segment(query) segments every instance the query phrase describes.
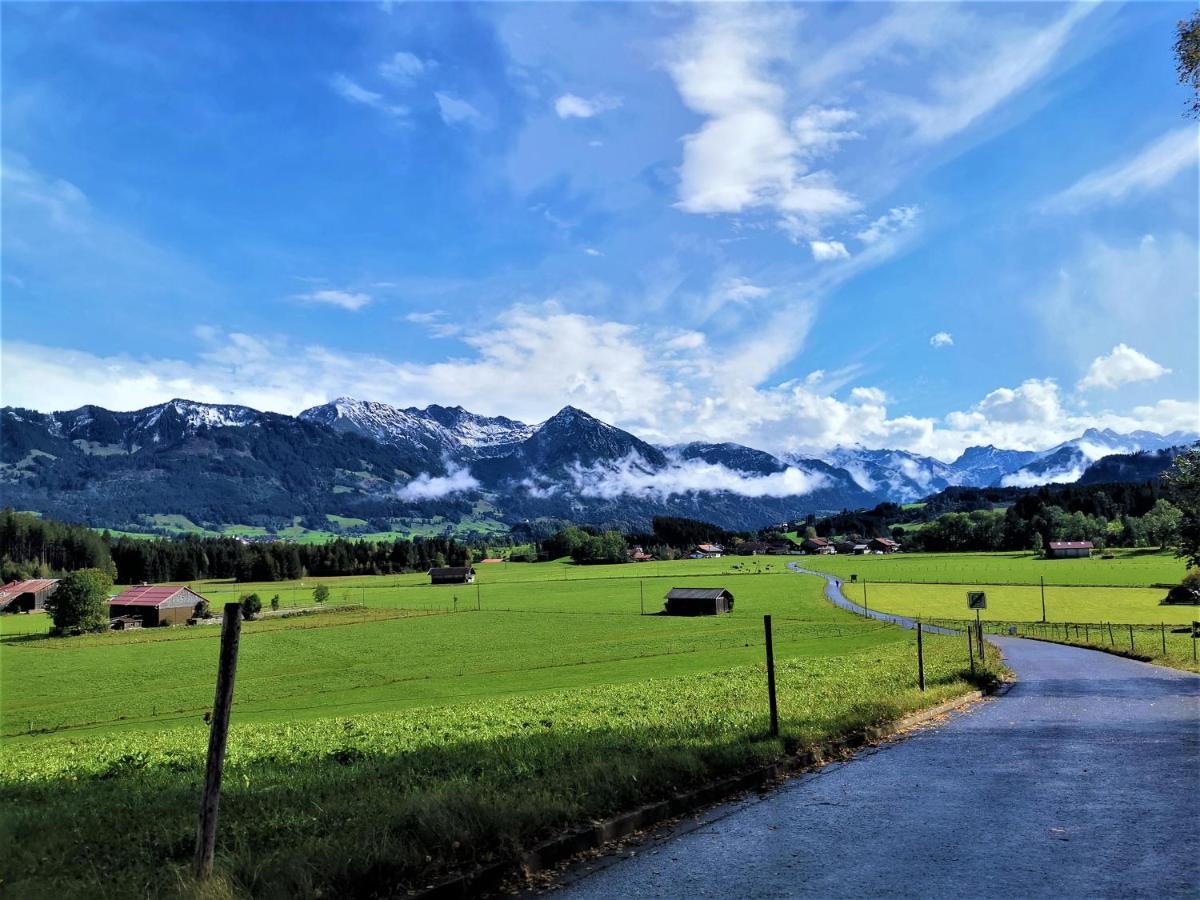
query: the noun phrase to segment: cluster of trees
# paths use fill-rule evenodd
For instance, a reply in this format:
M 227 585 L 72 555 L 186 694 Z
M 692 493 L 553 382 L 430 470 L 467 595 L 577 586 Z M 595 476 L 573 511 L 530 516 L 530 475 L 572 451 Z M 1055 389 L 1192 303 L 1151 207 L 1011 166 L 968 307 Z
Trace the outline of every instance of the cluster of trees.
M 954 551 L 1041 550 L 1051 541 L 1091 541 L 1097 548 L 1114 547 L 1169 547 L 1178 544 L 1183 512 L 1168 500 L 1160 499 L 1142 516 L 1122 515 L 1112 519 L 1079 511 L 1070 512 L 1057 505 L 1042 506 L 1026 519 L 1015 505 L 1005 510 L 980 510 L 969 513 L 946 513 L 917 530 L 898 525 L 891 529 L 892 536 L 901 541 L 906 550 L 939 552 Z
M 142 539 L 99 533 L 86 526 L 62 523 L 7 509 L 0 513 L 0 575 L 5 581 L 54 575 L 81 569 L 100 569 L 113 581 L 123 584 L 172 581 L 185 582 L 208 578 L 234 578 L 241 581 L 277 581 L 307 576 L 383 574 L 425 570 L 433 566 L 464 565 L 486 553 L 485 544 L 438 537 L 386 541 L 336 539 L 323 544 L 302 545 L 281 542 L 245 544 L 234 538 L 189 536 L 178 538 Z
M 31 514 L 5 509 L 0 515 L 0 578 L 4 583 L 14 580 L 49 576 L 53 573 L 88 568 L 101 569 L 115 576 L 108 544 L 99 533 L 85 527 L 43 519 Z
M 536 543 L 536 553 L 529 555 L 532 559 L 549 560 L 568 556 L 580 564 L 626 562 L 630 547 L 639 546 L 659 559 L 674 559 L 688 552 L 691 547 L 701 543 L 718 543 L 728 545 L 751 535 L 728 531 L 710 523 L 690 518 L 670 516 L 653 517 L 651 532 L 635 532 L 627 535 L 616 529 L 601 529 L 591 526 L 566 525 Z M 524 555 L 516 554 L 512 559 L 521 560 Z
M 568 526 L 543 542 L 540 549 L 539 558 L 551 559 L 569 556 L 577 563 L 584 564 L 626 562 L 628 558 L 626 538 L 620 531 L 610 530 L 599 533 L 576 526 Z

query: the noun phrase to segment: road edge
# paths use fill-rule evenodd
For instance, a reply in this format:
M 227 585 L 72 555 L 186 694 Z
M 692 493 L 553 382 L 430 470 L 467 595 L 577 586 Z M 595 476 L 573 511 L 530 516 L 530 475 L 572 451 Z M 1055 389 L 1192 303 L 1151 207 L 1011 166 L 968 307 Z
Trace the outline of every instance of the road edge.
M 860 729 L 734 776 L 709 783 L 587 826 L 577 828 L 538 844 L 517 858 L 493 864 L 454 876 L 417 893 L 420 897 L 437 899 L 477 897 L 502 890 L 507 894 L 526 885 L 533 876 L 569 862 L 575 857 L 601 848 L 668 820 L 695 813 L 749 791 L 766 789 L 792 778 L 818 769 L 831 762 L 849 759 L 862 749 L 905 736 L 914 730 L 952 712 L 969 707 L 996 692 L 998 684 L 982 690 L 972 690 L 935 706 L 906 715 L 892 722 Z

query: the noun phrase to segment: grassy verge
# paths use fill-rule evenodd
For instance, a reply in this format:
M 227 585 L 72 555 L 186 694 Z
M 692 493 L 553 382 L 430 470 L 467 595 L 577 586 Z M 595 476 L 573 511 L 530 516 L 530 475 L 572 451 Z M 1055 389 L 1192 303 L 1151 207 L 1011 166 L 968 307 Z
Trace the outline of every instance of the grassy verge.
M 315 720 L 297 724 L 235 724 L 230 737 L 214 893 L 238 896 L 296 896 L 396 893 L 423 887 L 456 870 L 503 858 L 566 827 L 617 812 L 869 725 L 884 723 L 969 690 L 960 638 L 926 638 L 927 692 L 918 692 L 911 639 L 839 655 L 784 660 L 778 672 L 782 738 L 768 738 L 764 671 L 753 665 L 668 678 L 385 714 Z M 187 876 L 207 731 L 195 727 L 45 740 L 7 745 L 0 766 L 6 852 L 0 860 L 0 877 L 12 896 L 141 896 L 191 890 Z
M 1098 650 L 1187 671 L 1200 672 L 1197 656 L 1200 648 L 1191 635 L 1191 629 L 1168 624 L 1146 625 L 1107 622 L 1097 623 L 1065 623 L 1001 622 L 989 621 L 984 623 L 985 632 L 999 634 L 1026 637 Z M 960 627 L 962 623 L 955 620 L 935 620 L 930 624 L 941 624 L 951 627 Z

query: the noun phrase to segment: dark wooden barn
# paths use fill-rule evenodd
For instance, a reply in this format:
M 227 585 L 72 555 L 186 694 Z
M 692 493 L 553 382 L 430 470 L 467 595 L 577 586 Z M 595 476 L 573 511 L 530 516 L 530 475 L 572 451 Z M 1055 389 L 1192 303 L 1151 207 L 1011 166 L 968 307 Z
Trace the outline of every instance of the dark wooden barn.
M 725 588 L 672 588 L 665 596 L 665 614 L 679 616 L 712 615 L 731 612 L 734 605 L 734 596 Z
M 198 604 L 206 599 L 185 586 L 171 586 L 142 585 L 130 588 L 109 601 L 110 620 L 134 617 L 140 619 L 144 627 L 152 627 L 186 623 L 194 614 Z
M 28 612 L 45 609 L 45 601 L 56 589 L 59 583 L 57 579 L 34 579 L 11 582 L 0 588 L 0 612 Z
M 430 568 L 429 573 L 432 584 L 466 584 L 473 583 L 476 573 L 472 566 L 464 566 L 462 567 L 448 567 Z

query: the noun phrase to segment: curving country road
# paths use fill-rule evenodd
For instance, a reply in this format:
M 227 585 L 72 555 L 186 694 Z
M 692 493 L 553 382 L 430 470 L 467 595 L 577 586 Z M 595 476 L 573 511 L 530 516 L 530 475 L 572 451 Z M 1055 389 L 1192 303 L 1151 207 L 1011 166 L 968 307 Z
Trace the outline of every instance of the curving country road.
M 1004 695 L 956 715 L 947 723 L 792 780 L 770 794 L 728 804 L 685 822 L 667 837 L 572 875 L 561 891 L 574 898 L 681 897 L 1169 897 L 1200 897 L 1200 677 L 1093 651 L 1021 639 L 993 638 L 1019 679 Z M 830 599 L 852 606 L 830 578 Z

